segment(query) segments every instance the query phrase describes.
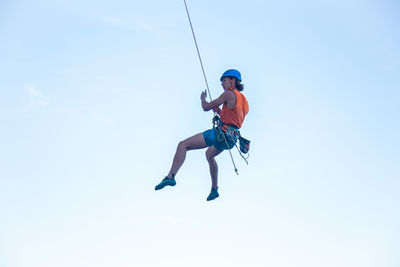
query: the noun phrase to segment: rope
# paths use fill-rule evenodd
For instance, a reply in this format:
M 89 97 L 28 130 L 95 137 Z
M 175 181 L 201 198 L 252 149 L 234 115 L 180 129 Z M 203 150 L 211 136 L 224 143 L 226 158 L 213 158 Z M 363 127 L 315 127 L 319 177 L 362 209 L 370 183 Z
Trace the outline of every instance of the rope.
M 235 162 L 234 162 L 232 154 L 225 136 L 226 135 L 221 132 L 219 134 L 220 135 L 222 135 L 226 145 L 230 154 L 232 160 L 233 166 L 234 164 L 234 169 L 237 175 L 239 175 L 238 170 L 236 167 Z
M 186 10 L 190 25 L 192 33 L 194 40 L 198 55 L 202 70 L 206 85 L 210 98 L 211 102 L 212 100 L 212 99 L 208 84 L 206 76 L 203 65 L 199 50 L 195 35 L 192 24 L 188 9 L 187 7 L 186 0 L 184 0 Z
M 237 145 L 236 143 L 235 145 L 241 157 L 243 158 L 247 165 L 248 165 L 248 161 L 246 160 L 249 158 L 249 154 L 247 157 L 244 157 Z
M 212 100 L 212 99 L 208 84 L 202 61 L 199 50 L 197 42 L 193 28 L 187 5 L 186 2 L 186 0 L 184 0 L 184 2 L 188 18 L 192 33 L 196 48 L 200 63 L 205 81 L 207 89 L 210 99 L 211 102 Z M 229 151 L 232 162 L 234 166 L 234 169 L 237 175 L 239 175 L 238 171 L 235 164 L 231 151 L 231 149 L 229 149 L 229 147 L 228 143 L 224 134 L 222 134 L 226 145 Z M 216 112 L 214 110 L 214 117 L 216 116 Z
M 217 116 L 213 118 L 213 126 L 214 130 L 218 133 L 217 138 L 217 139 L 219 142 L 223 140 L 225 141 L 225 144 L 228 149 L 234 168 L 235 171 L 237 175 L 239 175 L 238 170 L 236 167 L 231 151 L 231 150 L 229 147 L 229 145 L 226 139 L 226 137 L 222 129 L 219 128 L 219 123 L 221 123 L 220 119 Z M 235 145 L 236 147 L 236 144 Z

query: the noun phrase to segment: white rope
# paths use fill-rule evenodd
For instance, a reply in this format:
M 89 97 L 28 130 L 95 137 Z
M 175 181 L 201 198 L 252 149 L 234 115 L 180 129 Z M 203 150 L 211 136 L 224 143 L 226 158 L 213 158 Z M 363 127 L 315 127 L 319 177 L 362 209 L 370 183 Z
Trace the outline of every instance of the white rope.
M 202 61 L 199 50 L 197 42 L 193 28 L 187 5 L 186 2 L 186 0 L 184 0 L 186 10 L 188 18 L 192 33 L 196 48 L 200 63 L 205 81 L 208 92 L 210 99 L 211 102 L 212 100 L 212 99 L 208 84 Z M 222 134 L 225 141 L 225 143 L 229 151 L 232 162 L 234 166 L 234 169 L 237 175 L 239 175 L 238 171 L 235 164 L 231 151 L 229 148 L 228 143 L 224 134 Z M 214 110 L 214 115 L 215 117 L 216 113 Z

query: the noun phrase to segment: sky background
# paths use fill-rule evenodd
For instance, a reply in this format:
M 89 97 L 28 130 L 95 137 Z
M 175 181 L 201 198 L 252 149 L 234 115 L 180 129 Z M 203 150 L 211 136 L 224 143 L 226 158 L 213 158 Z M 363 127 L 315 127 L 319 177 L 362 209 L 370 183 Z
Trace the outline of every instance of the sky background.
M 177 186 L 155 192 L 154 187 L 168 173 L 178 141 L 211 127 L 212 114 L 201 110 L 200 95 L 205 87 L 183 1 L 92 1 L 62 0 L 42 1 L 0 0 L 0 267 L 220 266 L 329 267 L 400 267 L 400 163 L 400 2 L 393 0 L 261 1 L 209 0 L 187 1 L 213 99 L 223 92 L 219 79 L 226 69 L 235 68 L 241 71 L 250 110 L 241 131 L 242 135 L 251 140 L 249 166 L 233 151 L 240 176 L 236 175 L 227 151 L 218 156 L 220 197 L 210 202 L 205 201 L 212 185 L 204 150 L 190 151 L 177 177 Z

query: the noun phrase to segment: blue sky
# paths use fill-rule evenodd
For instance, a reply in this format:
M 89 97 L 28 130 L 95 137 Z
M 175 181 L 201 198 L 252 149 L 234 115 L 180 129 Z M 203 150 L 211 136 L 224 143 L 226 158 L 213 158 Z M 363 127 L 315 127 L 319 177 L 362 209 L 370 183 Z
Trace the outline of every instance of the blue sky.
M 251 110 L 242 128 L 242 135 L 252 140 L 248 167 L 233 150 L 240 176 L 235 174 L 227 151 L 218 157 L 220 198 L 206 203 L 211 184 L 204 151 L 190 151 L 177 177 L 177 186 L 155 192 L 154 187 L 168 172 L 178 141 L 211 127 L 212 114 L 202 112 L 199 95 L 205 86 L 186 15 L 183 1 L 14 1 L 2 0 L 0 8 L 0 266 L 10 267 L 85 266 L 215 266 L 394 267 L 400 265 L 399 252 L 400 126 L 399 120 L 400 82 L 400 4 L 396 1 L 207 1 L 187 1 L 213 98 L 223 92 L 218 78 L 227 68 L 238 68 L 241 72 Z

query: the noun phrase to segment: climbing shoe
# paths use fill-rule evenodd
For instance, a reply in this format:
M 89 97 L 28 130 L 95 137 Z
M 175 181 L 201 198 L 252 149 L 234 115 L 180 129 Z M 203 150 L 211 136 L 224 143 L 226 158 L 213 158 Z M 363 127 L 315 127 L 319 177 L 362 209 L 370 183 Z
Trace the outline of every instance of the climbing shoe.
M 215 188 L 212 188 L 210 193 L 208 197 L 207 196 L 207 201 L 210 201 L 218 197 L 219 197 L 218 190 L 218 186 L 217 188 L 213 189 Z
M 159 190 L 165 187 L 166 186 L 175 186 L 176 184 L 176 182 L 174 178 L 168 179 L 170 178 L 166 177 L 155 187 L 155 190 Z

